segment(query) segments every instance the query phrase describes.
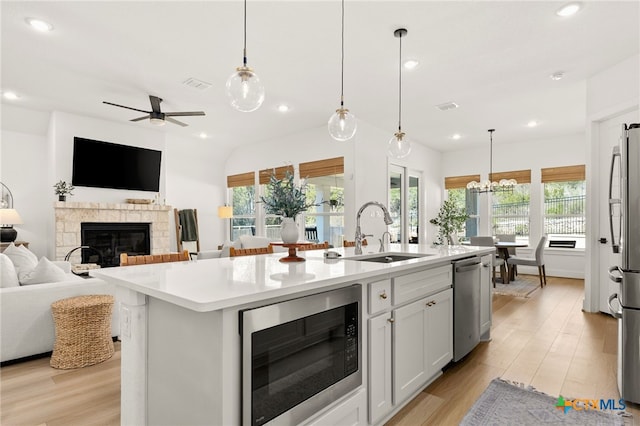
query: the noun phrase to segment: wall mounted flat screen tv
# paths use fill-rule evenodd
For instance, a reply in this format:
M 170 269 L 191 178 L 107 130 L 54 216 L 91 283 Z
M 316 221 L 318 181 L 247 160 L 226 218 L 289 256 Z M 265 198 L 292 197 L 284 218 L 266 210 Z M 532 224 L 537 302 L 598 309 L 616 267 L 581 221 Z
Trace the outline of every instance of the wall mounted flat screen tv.
M 78 137 L 74 137 L 72 184 L 78 186 L 136 190 L 158 192 L 160 180 L 161 151 L 87 139 Z

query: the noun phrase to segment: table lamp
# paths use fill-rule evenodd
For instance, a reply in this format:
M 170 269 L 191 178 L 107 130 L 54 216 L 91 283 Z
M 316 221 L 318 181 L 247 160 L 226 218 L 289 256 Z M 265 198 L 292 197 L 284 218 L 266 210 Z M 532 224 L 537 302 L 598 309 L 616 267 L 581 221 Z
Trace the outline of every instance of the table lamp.
M 225 205 L 223 206 L 218 207 L 218 217 L 221 218 L 225 219 L 232 218 L 233 216 L 233 210 L 232 206 Z
M 12 242 L 16 240 L 17 236 L 17 231 L 13 227 L 13 225 L 24 224 L 20 216 L 16 210 L 11 208 L 2 208 L 0 211 L 0 242 Z

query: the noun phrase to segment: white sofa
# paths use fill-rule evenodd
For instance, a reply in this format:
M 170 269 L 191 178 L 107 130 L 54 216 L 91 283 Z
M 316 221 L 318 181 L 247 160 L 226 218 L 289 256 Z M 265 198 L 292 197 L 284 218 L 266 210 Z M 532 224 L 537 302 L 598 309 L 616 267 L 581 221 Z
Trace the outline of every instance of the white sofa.
M 51 309 L 51 304 L 58 300 L 76 296 L 96 294 L 104 294 L 115 295 L 115 287 L 102 280 L 95 278 L 83 278 L 70 273 L 70 264 L 55 263 L 64 269 L 68 277 L 65 281 L 0 288 L 0 361 L 4 362 L 20 358 L 52 351 L 55 338 L 55 329 Z M 112 321 L 112 336 L 119 336 L 118 301 L 114 305 Z
M 229 257 L 229 248 L 234 246 L 234 249 L 255 248 L 267 247 L 271 241 L 269 238 L 249 235 L 241 235 L 235 242 L 228 241 L 224 243 L 222 250 L 212 250 L 199 252 L 197 258 L 200 259 L 209 259 L 214 258 Z M 274 252 L 282 252 L 287 251 L 287 249 L 279 246 L 274 246 Z

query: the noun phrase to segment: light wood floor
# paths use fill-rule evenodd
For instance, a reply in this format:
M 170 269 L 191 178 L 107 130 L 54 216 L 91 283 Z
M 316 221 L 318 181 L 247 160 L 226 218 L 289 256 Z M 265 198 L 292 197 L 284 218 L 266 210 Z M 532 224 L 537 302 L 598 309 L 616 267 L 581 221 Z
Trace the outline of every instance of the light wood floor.
M 583 280 L 548 278 L 548 287 L 535 291 L 529 299 L 494 295 L 494 311 L 491 343 L 480 344 L 466 359 L 447 369 L 445 373 L 391 420 L 387 425 L 456 425 L 493 378 L 498 377 L 533 385 L 539 390 L 555 396 L 561 394 L 565 397 L 599 399 L 618 398 L 616 379 L 617 326 L 615 319 L 603 314 L 588 314 L 581 312 L 583 293 Z M 98 365 L 75 370 L 57 370 L 49 367 L 49 358 L 34 360 L 0 368 L 0 424 L 8 425 L 118 425 L 120 421 L 120 351 L 117 343 L 114 358 Z M 638 406 L 628 407 L 635 417 L 628 420 L 628 424 L 640 424 L 640 410 Z

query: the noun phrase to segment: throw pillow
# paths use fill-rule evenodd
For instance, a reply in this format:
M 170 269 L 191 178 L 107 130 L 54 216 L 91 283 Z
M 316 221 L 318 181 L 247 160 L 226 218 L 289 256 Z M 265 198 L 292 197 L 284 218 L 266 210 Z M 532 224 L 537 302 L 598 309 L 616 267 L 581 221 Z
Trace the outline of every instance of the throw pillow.
M 59 267 L 54 264 L 45 257 L 42 257 L 34 269 L 28 272 L 19 273 L 19 280 L 21 285 L 25 285 L 45 283 L 59 282 L 67 280 L 68 278 L 67 274 Z
M 2 253 L 0 253 L 0 288 L 16 287 L 19 286 L 18 276 L 13 263 L 9 257 Z
M 10 258 L 18 274 L 26 272 L 29 272 L 35 268 L 38 263 L 38 260 L 35 254 L 23 246 L 16 246 L 13 242 L 4 250 L 4 254 Z

